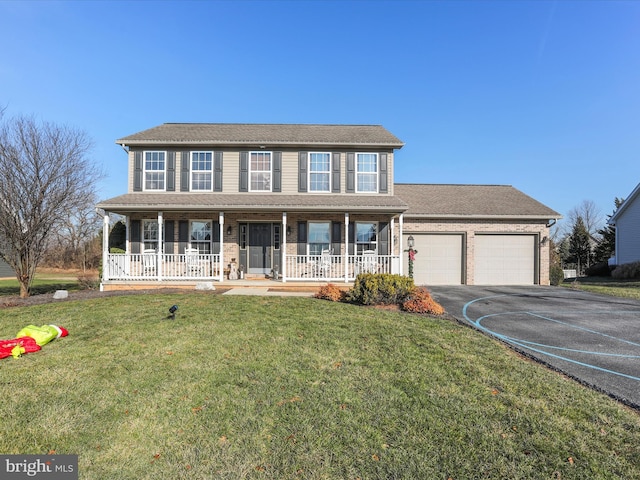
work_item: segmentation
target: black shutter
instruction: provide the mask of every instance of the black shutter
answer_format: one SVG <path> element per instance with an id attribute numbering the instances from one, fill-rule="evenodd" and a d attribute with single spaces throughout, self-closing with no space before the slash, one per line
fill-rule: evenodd
<path id="1" fill-rule="evenodd" d="M 387 153 L 380 153 L 379 156 L 379 193 L 388 193 L 388 182 Z"/>
<path id="2" fill-rule="evenodd" d="M 223 175 L 222 177 L 223 169 L 223 152 L 217 150 L 214 154 L 214 183 L 213 188 L 215 192 L 222 192 L 222 183 Z"/>
<path id="3" fill-rule="evenodd" d="M 134 154 L 134 175 L 133 190 L 137 192 L 142 191 L 143 179 L 143 152 L 137 150 Z"/>
<path id="4" fill-rule="evenodd" d="M 169 254 L 174 254 L 174 234 L 175 224 L 174 220 L 164 221 L 164 253 Z"/>
<path id="5" fill-rule="evenodd" d="M 219 254 L 220 252 L 220 226 L 219 222 L 215 221 L 212 221 L 212 226 L 213 230 L 212 234 L 213 246 L 212 254 Z"/>
<path id="6" fill-rule="evenodd" d="M 132 220 L 130 223 L 130 232 L 131 254 L 138 254 L 142 251 L 140 243 L 141 241 L 141 220 Z"/>
<path id="7" fill-rule="evenodd" d="M 176 151 L 167 151 L 167 174 L 166 191 L 175 191 L 175 170 L 176 162 L 175 164 Z"/>
<path id="8" fill-rule="evenodd" d="M 340 181 L 341 167 L 340 165 L 341 155 L 340 153 L 333 153 L 332 156 L 332 193 L 340 193 L 341 189 Z"/>
<path id="9" fill-rule="evenodd" d="M 273 152 L 273 168 L 272 174 L 273 178 L 272 187 L 272 192 L 281 192 L 281 183 L 282 171 L 281 173 L 282 168 L 281 163 L 282 165 L 282 152 Z"/>
<path id="10" fill-rule="evenodd" d="M 298 226 L 297 230 L 298 235 L 297 252 L 298 255 L 307 255 L 306 243 L 307 245 L 307 226 L 306 222 L 298 222 Z"/>
<path id="11" fill-rule="evenodd" d="M 190 160 L 191 162 L 190 156 L 190 152 L 186 151 L 181 154 L 182 159 L 181 164 L 181 186 L 180 190 L 184 192 L 189 191 L 189 186 L 190 182 L 189 182 Z"/>
<path id="12" fill-rule="evenodd" d="M 389 255 L 389 233 L 388 222 L 379 222 L 378 227 L 379 231 L 377 236 L 378 244 L 378 255 Z"/>
<path id="13" fill-rule="evenodd" d="M 189 241 L 189 222 L 185 220 L 180 220 L 178 228 L 179 254 L 184 254 L 184 253 Z"/>
<path id="14" fill-rule="evenodd" d="M 240 163 L 239 170 L 240 168 L 239 185 L 239 192 L 248 192 L 249 188 L 248 189 L 249 152 L 240 152 Z"/>
<path id="15" fill-rule="evenodd" d="M 346 182 L 346 193 L 355 193 L 355 176 L 356 178 L 355 154 L 352 152 L 347 152 L 347 158 L 346 175 L 347 173 Z"/>
<path id="16" fill-rule="evenodd" d="M 331 233 L 331 239 L 332 245 L 333 255 L 340 255 L 341 251 L 341 222 L 332 222 Z"/>
<path id="17" fill-rule="evenodd" d="M 299 183 L 298 190 L 300 192 L 307 192 L 307 152 L 299 152 L 298 182 Z"/>
<path id="18" fill-rule="evenodd" d="M 350 255 L 354 255 L 355 249 L 355 226 L 353 223 L 349 223 L 348 226 L 348 254 Z"/>

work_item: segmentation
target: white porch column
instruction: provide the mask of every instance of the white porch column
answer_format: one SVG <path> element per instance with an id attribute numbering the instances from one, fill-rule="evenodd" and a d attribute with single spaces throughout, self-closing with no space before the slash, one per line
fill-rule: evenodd
<path id="1" fill-rule="evenodd" d="M 219 268 L 219 281 L 222 283 L 224 279 L 224 212 L 220 211 L 219 214 L 219 230 L 220 246 L 219 263 L 220 261 Z"/>
<path id="2" fill-rule="evenodd" d="M 393 260 L 395 253 L 395 234 L 394 236 L 395 230 L 395 219 L 396 218 L 392 217 L 390 223 L 390 243 L 391 245 L 389 253 L 391 256 L 390 255 L 388 266 L 389 264 L 389 273 L 395 273 L 393 267 Z"/>
<path id="3" fill-rule="evenodd" d="M 162 262 L 164 247 L 163 224 L 163 212 L 159 210 L 157 219 L 158 223 L 158 238 L 157 261 L 157 275 L 158 281 L 162 281 L 162 268 L 163 262 Z"/>
<path id="4" fill-rule="evenodd" d="M 403 268 L 403 255 L 404 251 L 403 244 L 403 215 L 405 214 L 401 214 L 399 218 L 399 259 L 400 257 L 399 266 L 399 271 L 400 275 L 404 275 Z"/>
<path id="5" fill-rule="evenodd" d="M 282 215 L 281 247 L 282 257 L 281 262 L 282 262 L 281 266 L 282 282 L 286 284 L 287 276 L 286 266 L 287 264 L 287 245 L 286 241 L 287 221 L 287 212 L 283 212 Z"/>
<path id="6" fill-rule="evenodd" d="M 349 259 L 349 251 L 348 247 L 349 237 L 349 213 L 345 211 L 345 231 L 344 254 L 344 258 L 343 262 L 344 268 L 344 279 L 345 283 L 348 283 L 348 279 L 349 265 L 348 261 Z"/>
<path id="7" fill-rule="evenodd" d="M 107 212 L 103 212 L 103 229 L 102 262 L 102 282 L 99 284 L 102 291 L 104 281 L 109 279 L 109 265 L 108 261 L 109 245 L 109 216 Z"/>

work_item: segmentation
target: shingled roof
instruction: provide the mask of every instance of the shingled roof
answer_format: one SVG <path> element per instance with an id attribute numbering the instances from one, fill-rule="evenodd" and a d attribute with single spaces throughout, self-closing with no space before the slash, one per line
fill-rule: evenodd
<path id="1" fill-rule="evenodd" d="M 210 123 L 166 123 L 116 140 L 116 144 L 132 146 L 160 144 L 199 145 L 258 145 L 262 144 L 276 146 L 320 145 L 327 146 L 358 146 L 396 148 L 401 148 L 404 143 L 380 125 L 324 125 L 302 124 L 232 124 Z"/>
<path id="2" fill-rule="evenodd" d="M 490 218 L 494 217 L 507 218 L 536 219 L 557 219 L 562 218 L 560 214 L 520 191 L 509 185 L 461 185 L 439 184 L 394 184 L 394 194 L 408 204 L 409 208 L 404 213 L 405 217 L 440 218 Z"/>
<path id="3" fill-rule="evenodd" d="M 400 213 L 407 209 L 407 205 L 398 197 L 386 195 L 356 195 L 350 194 L 328 195 L 247 194 L 191 193 L 182 192 L 180 193 L 129 193 L 99 203 L 97 207 L 109 211 L 122 213 L 140 211 L 177 211 L 181 210 L 192 211 L 220 210 L 225 211 L 271 211 L 275 210 L 337 212 L 349 211 L 360 212 L 373 212 Z"/>

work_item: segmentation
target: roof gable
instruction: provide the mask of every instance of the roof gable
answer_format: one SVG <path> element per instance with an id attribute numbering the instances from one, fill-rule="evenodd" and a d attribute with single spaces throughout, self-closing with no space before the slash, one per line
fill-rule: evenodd
<path id="1" fill-rule="evenodd" d="M 607 223 L 614 225 L 616 222 L 628 207 L 635 202 L 637 198 L 640 194 L 640 184 L 638 184 L 627 198 L 623 202 L 620 206 L 614 213 L 608 221 Z"/>
<path id="2" fill-rule="evenodd" d="M 118 139 L 116 143 L 124 145 L 174 144 L 187 145 L 258 145 L 262 144 L 287 146 L 312 145 L 359 146 L 401 148 L 404 143 L 380 125 L 324 125 L 302 124 L 233 124 L 211 123 L 167 123 Z"/>

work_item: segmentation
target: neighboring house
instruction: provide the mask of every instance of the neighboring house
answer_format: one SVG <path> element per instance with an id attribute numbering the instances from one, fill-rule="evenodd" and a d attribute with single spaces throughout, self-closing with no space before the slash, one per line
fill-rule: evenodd
<path id="1" fill-rule="evenodd" d="M 0 258 L 0 278 L 13 277 L 15 277 L 15 273 L 11 268 L 4 260 Z"/>
<path id="2" fill-rule="evenodd" d="M 403 142 L 379 125 L 166 124 L 116 140 L 129 154 L 129 193 L 98 203 L 104 214 L 105 239 L 109 212 L 126 217 L 127 232 L 126 253 L 111 253 L 104 247 L 103 288 L 138 282 L 192 282 L 206 280 L 223 281 L 238 268 L 245 276 L 268 276 L 282 280 L 353 281 L 360 272 L 407 273 L 407 240 L 411 234 L 418 250 L 413 275 L 418 284 L 548 284 L 548 245 L 549 223 L 560 215 L 510 186 L 436 185 L 394 185 L 394 152 L 403 147 Z"/>
<path id="3" fill-rule="evenodd" d="M 638 184 L 632 192 L 609 219 L 608 223 L 615 226 L 615 257 L 609 261 L 610 265 L 619 265 L 636 262 L 640 261 L 640 184 Z"/>

